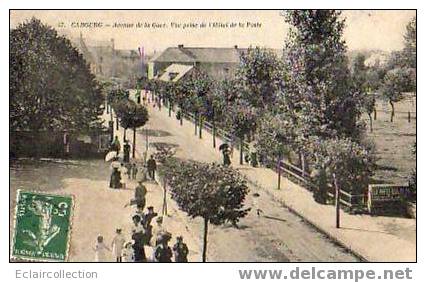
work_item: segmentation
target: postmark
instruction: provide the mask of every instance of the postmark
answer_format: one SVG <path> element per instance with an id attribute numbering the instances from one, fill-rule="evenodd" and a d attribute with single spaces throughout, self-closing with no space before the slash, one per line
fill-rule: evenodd
<path id="1" fill-rule="evenodd" d="M 71 233 L 73 204 L 73 197 L 69 195 L 58 195 L 18 190 L 17 197 L 15 217 L 14 236 L 11 248 L 11 254 L 13 259 L 40 261 L 47 261 L 62 262 L 67 261 L 69 252 L 69 245 Z"/>

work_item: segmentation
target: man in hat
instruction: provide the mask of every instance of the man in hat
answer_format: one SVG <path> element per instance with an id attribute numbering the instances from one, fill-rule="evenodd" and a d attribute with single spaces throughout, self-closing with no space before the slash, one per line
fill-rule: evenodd
<path id="1" fill-rule="evenodd" d="M 158 215 L 158 213 L 154 212 L 154 210 L 153 206 L 150 206 L 146 209 L 148 209 L 148 212 L 143 215 L 143 222 L 144 226 L 148 226 L 151 225 L 152 219 Z"/>
<path id="2" fill-rule="evenodd" d="M 173 252 L 175 260 L 175 262 L 188 262 L 187 256 L 189 252 L 187 245 L 183 242 L 183 237 L 181 236 L 177 236 L 175 245 L 173 247 Z"/>

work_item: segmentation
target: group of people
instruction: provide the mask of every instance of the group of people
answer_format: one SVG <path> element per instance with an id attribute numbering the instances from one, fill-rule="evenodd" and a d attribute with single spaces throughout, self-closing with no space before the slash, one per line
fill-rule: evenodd
<path id="1" fill-rule="evenodd" d="M 146 165 L 139 165 L 135 162 L 130 162 L 130 146 L 126 139 L 123 148 L 123 158 L 121 162 L 120 162 L 118 157 L 121 147 L 120 143 L 116 135 L 111 145 L 110 151 L 116 151 L 116 157 L 114 157 L 111 163 L 111 171 L 110 183 L 109 187 L 115 189 L 125 188 L 125 183 L 123 180 L 126 178 L 130 180 L 136 180 L 139 172 L 140 178 L 145 181 L 149 175 L 149 177 L 151 180 L 155 181 L 155 173 L 157 169 L 157 165 L 153 155 L 151 155 L 150 159 L 146 163 Z"/>
<path id="2" fill-rule="evenodd" d="M 167 231 L 163 225 L 163 217 L 158 215 L 152 206 L 147 207 L 147 211 L 144 212 L 147 190 L 141 179 L 135 189 L 134 198 L 124 207 L 136 205 L 136 211 L 132 217 L 131 240 L 127 242 L 121 228 L 116 228 L 116 233 L 111 243 L 110 247 L 105 244 L 103 236 L 98 236 L 96 244 L 94 248 L 95 254 L 95 261 L 101 262 L 108 261 L 108 252 L 112 252 L 115 262 L 172 262 L 172 257 L 177 262 L 187 262 L 189 250 L 187 246 L 183 241 L 183 236 L 176 236 L 176 242 L 171 249 L 168 244 L 172 238 L 172 234 Z M 146 247 L 151 247 L 153 251 L 152 256 L 148 258 L 145 251 Z M 152 223 L 155 217 L 155 224 Z"/>
<path id="3" fill-rule="evenodd" d="M 113 158 L 111 165 L 112 169 L 110 184 L 110 188 L 118 189 L 125 188 L 125 182 L 121 181 L 126 177 L 130 180 L 137 180 L 137 184 L 135 188 L 134 197 L 123 207 L 135 206 L 135 211 L 132 217 L 132 224 L 130 236 L 131 240 L 126 240 L 126 236 L 122 232 L 121 228 L 116 228 L 116 233 L 110 245 L 105 244 L 103 236 L 99 235 L 94 249 L 95 253 L 95 261 L 108 261 L 108 252 L 112 253 L 116 262 L 145 262 L 149 261 L 156 262 L 188 262 L 187 258 L 189 251 L 187 246 L 183 241 L 183 236 L 177 236 L 176 241 L 172 248 L 168 246 L 173 234 L 166 231 L 163 225 L 163 217 L 157 215 L 152 206 L 147 207 L 145 212 L 147 190 L 144 183 L 148 178 L 155 182 L 155 174 L 157 165 L 153 155 L 147 160 L 145 165 L 139 165 L 134 162 L 130 162 L 130 158 L 126 158 L 126 153 L 130 152 L 130 146 L 126 150 L 127 141 L 123 147 L 124 157 L 120 163 L 118 156 L 121 148 L 117 135 L 111 144 L 111 150 L 117 151 L 117 157 Z M 148 258 L 146 254 L 146 248 L 152 248 L 152 256 Z"/>

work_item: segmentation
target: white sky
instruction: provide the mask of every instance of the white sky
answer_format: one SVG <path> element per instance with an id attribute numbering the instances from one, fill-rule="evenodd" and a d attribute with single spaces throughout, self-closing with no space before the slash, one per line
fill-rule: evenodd
<path id="1" fill-rule="evenodd" d="M 214 47 L 231 47 L 235 45 L 245 47 L 257 45 L 273 48 L 282 48 L 288 28 L 280 15 L 279 11 L 254 10 L 250 11 L 220 11 L 215 10 L 187 11 L 155 11 L 67 11 L 28 11 L 11 11 L 11 28 L 33 16 L 58 29 L 60 33 L 77 37 L 81 32 L 85 38 L 98 41 L 105 41 L 114 38 L 117 49 L 136 49 L 140 46 L 144 46 L 146 52 L 151 52 L 155 49 L 159 51 L 168 47 L 183 44 L 187 46 Z M 409 20 L 416 15 L 414 11 L 401 10 L 397 11 L 384 10 L 372 11 L 366 11 L 353 10 L 343 12 L 346 22 L 345 37 L 349 50 L 364 49 L 379 49 L 387 51 L 397 50 L 403 48 L 403 35 L 405 31 L 405 27 Z M 240 22 L 244 24 L 248 22 L 261 22 L 262 28 L 199 28 L 193 29 L 171 28 L 171 22 L 183 23 L 219 22 L 223 23 Z M 139 22 L 156 23 L 164 23 L 168 26 L 162 29 L 154 28 L 143 28 L 115 29 L 111 27 L 105 27 L 106 23 L 112 25 L 116 23 L 135 23 Z M 104 27 L 96 29 L 70 27 L 73 22 L 102 22 Z M 60 22 L 64 22 L 65 28 L 57 28 Z"/>

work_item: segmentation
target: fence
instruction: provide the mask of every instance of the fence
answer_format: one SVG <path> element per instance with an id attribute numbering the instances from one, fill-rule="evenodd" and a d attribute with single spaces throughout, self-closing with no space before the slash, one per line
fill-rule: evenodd
<path id="1" fill-rule="evenodd" d="M 313 183 L 310 174 L 293 164 L 282 160 L 279 166 L 281 173 L 294 182 L 307 189 L 313 191 L 319 188 Z M 340 189 L 340 204 L 349 209 L 359 208 L 365 204 L 364 200 L 365 196 L 364 194 L 352 194 L 344 190 Z M 224 130 L 215 126 L 209 121 L 202 121 L 202 128 L 213 135 L 213 138 L 218 138 L 225 142 L 234 143 L 235 139 L 231 134 Z M 200 126 L 199 120 L 195 116 L 194 114 L 181 111 L 181 118 L 184 118 L 189 121 Z M 335 197 L 335 192 L 334 187 L 330 184 L 327 185 L 327 196 L 333 201 Z M 249 143 L 245 141 L 243 143 L 243 151 L 247 152 L 249 149 Z M 271 165 L 274 170 L 278 173 L 278 165 Z M 267 158 L 266 162 L 273 164 L 274 162 L 271 158 Z"/>

